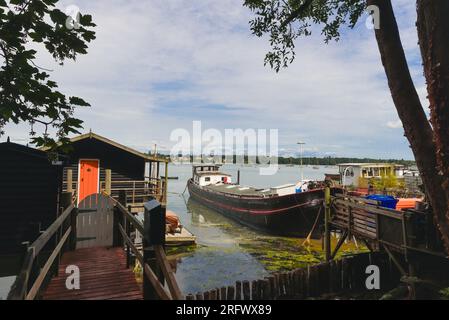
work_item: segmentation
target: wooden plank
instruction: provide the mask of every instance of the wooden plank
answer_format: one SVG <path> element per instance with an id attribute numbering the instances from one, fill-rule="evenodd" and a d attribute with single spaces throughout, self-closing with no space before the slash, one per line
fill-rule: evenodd
<path id="1" fill-rule="evenodd" d="M 222 300 L 226 300 L 227 296 L 226 295 L 226 287 L 222 287 L 220 290 L 220 299 Z"/>
<path id="2" fill-rule="evenodd" d="M 386 208 L 382 208 L 373 206 L 369 206 L 355 203 L 353 203 L 339 199 L 336 199 L 335 202 L 343 205 L 347 205 L 348 207 L 355 208 L 363 210 L 366 210 L 375 214 L 377 214 L 390 217 L 399 220 L 401 219 L 402 212 L 395 210 Z"/>
<path id="3" fill-rule="evenodd" d="M 228 285 L 227 290 L 226 300 L 235 300 L 235 290 L 234 286 L 229 286 Z"/>
<path id="4" fill-rule="evenodd" d="M 88 248 L 65 253 L 62 257 L 59 269 L 59 276 L 52 279 L 43 294 L 43 300 L 82 300 L 127 299 L 142 299 L 142 295 L 132 270 L 126 269 L 126 259 L 122 248 Z M 75 265 L 79 268 L 80 274 L 80 290 L 68 290 L 65 284 L 67 276 L 66 269 L 70 265 Z"/>
<path id="5" fill-rule="evenodd" d="M 236 284 L 236 296 L 235 300 L 242 300 L 242 283 L 241 281 L 237 281 Z"/>
<path id="6" fill-rule="evenodd" d="M 248 281 L 243 281 L 243 299 L 246 300 L 250 300 L 250 282 Z"/>

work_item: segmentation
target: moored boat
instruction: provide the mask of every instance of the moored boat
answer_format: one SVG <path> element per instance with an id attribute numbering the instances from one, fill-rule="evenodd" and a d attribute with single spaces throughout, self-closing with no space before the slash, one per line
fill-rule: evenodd
<path id="1" fill-rule="evenodd" d="M 312 232 L 312 237 L 317 238 L 321 235 L 319 225 L 325 215 L 321 209 L 325 191 L 321 188 L 309 190 L 304 185 L 300 191 L 295 184 L 287 185 L 264 189 L 251 188 L 232 183 L 232 176 L 219 171 L 220 166 L 212 165 L 193 166 L 192 178 L 188 180 L 187 186 L 192 199 L 214 210 L 247 226 L 278 235 L 305 237 Z"/>

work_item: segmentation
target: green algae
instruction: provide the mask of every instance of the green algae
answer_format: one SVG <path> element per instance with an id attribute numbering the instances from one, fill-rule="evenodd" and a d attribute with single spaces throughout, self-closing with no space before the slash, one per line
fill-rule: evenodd
<path id="1" fill-rule="evenodd" d="M 166 255 L 169 256 L 180 256 L 178 257 L 189 255 L 193 253 L 194 253 L 198 246 L 196 245 L 191 245 L 187 246 L 167 246 L 166 249 Z"/>
<path id="2" fill-rule="evenodd" d="M 325 261 L 325 254 L 320 240 L 314 240 L 306 241 L 303 239 L 279 237 L 259 237 L 250 241 L 240 243 L 240 247 L 247 251 L 263 264 L 266 269 L 271 272 L 288 271 L 305 267 Z M 336 260 L 347 255 L 351 255 L 369 251 L 365 246 L 358 246 L 353 242 L 349 241 L 342 246 L 336 256 Z M 332 238 L 332 247 L 336 246 L 337 238 Z"/>

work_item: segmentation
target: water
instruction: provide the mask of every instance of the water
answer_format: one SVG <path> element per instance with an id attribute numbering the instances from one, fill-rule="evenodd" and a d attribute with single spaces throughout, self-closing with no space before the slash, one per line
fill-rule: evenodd
<path id="1" fill-rule="evenodd" d="M 195 293 L 234 284 L 238 280 L 251 280 L 263 278 L 271 271 L 285 268 L 290 269 L 306 264 L 319 262 L 322 257 L 321 244 L 314 241 L 314 248 L 306 250 L 301 248 L 302 239 L 274 237 L 254 231 L 235 222 L 189 199 L 188 191 L 182 196 L 187 181 L 192 175 L 192 165 L 169 165 L 169 176 L 178 176 L 180 180 L 169 180 L 169 187 L 168 208 L 178 214 L 182 224 L 197 237 L 197 247 L 171 256 L 176 260 L 176 277 L 183 293 Z M 248 166 L 227 165 L 222 167 L 222 171 L 231 174 L 236 181 L 237 171 L 241 171 L 241 185 L 254 186 L 261 188 L 281 185 L 289 183 L 297 183 L 300 179 L 300 167 L 280 166 L 280 170 L 274 176 L 260 176 L 258 167 Z M 337 173 L 339 168 L 322 166 L 315 169 L 311 167 L 304 167 L 304 179 L 324 180 L 324 173 Z"/>

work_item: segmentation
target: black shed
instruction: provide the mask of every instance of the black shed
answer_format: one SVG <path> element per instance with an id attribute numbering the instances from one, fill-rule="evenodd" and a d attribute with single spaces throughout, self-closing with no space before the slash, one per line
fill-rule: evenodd
<path id="1" fill-rule="evenodd" d="M 56 218 L 58 214 L 58 201 L 62 185 L 62 163 L 58 161 L 50 161 L 46 152 L 13 143 L 0 143 L 0 255 L 5 255 L 21 253 L 22 243 L 26 241 L 33 242 L 39 235 L 39 231 L 47 229 Z"/>
<path id="2" fill-rule="evenodd" d="M 117 199 L 121 191 L 126 193 L 128 205 L 138 207 L 148 200 L 148 196 L 153 196 L 164 204 L 166 200 L 166 180 L 161 180 L 160 164 L 164 163 L 167 172 L 167 160 L 143 153 L 91 132 L 71 139 L 71 144 L 68 156 L 68 164 L 64 169 L 63 190 L 74 193 L 77 197 L 79 203 L 93 194 L 106 193 Z"/>

